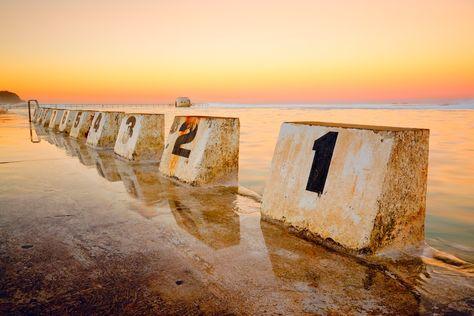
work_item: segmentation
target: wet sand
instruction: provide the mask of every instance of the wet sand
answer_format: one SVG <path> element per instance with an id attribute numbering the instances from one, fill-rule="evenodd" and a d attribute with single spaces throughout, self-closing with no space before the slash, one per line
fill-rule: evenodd
<path id="1" fill-rule="evenodd" d="M 226 188 L 193 188 L 170 181 L 158 175 L 158 166 L 131 164 L 117 158 L 111 150 L 96 151 L 86 146 L 84 141 L 77 141 L 35 126 L 33 138 L 39 135 L 41 143 L 31 143 L 27 118 L 11 113 L 0 115 L 0 313 L 11 314 L 43 313 L 48 314 L 107 313 L 124 314 L 398 314 L 451 313 L 471 314 L 474 309 L 474 269 L 471 264 L 426 247 L 423 256 L 402 258 L 398 262 L 373 258 L 365 260 L 341 254 L 299 238 L 279 227 L 260 220 L 259 201 Z"/>

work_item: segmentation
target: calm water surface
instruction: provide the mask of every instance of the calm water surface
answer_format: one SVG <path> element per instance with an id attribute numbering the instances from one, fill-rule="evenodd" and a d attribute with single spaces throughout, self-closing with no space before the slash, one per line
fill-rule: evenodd
<path id="1" fill-rule="evenodd" d="M 117 158 L 111 150 L 95 150 L 78 141 L 35 125 L 31 130 L 41 138 L 41 143 L 31 143 L 25 110 L 14 111 L 21 114 L 0 115 L 0 273 L 0 313 L 32 314 L 41 312 L 96 313 L 107 309 L 109 313 L 121 313 L 128 308 L 146 313 L 185 314 L 211 313 L 216 314 L 398 314 L 471 314 L 474 307 L 474 265 L 455 258 L 451 254 L 473 263 L 472 226 L 472 137 L 473 117 L 470 111 L 326 109 L 264 109 L 199 108 L 183 109 L 127 106 L 118 108 L 125 111 L 165 113 L 167 129 L 176 114 L 193 114 L 241 117 L 240 184 L 262 194 L 281 121 L 307 120 L 423 127 L 432 129 L 427 226 L 427 242 L 444 253 L 427 246 L 419 256 L 389 260 L 373 257 L 367 262 L 335 252 L 292 235 L 286 229 L 260 220 L 259 201 L 231 190 L 188 187 L 160 177 L 157 164 L 131 164 Z"/>
<path id="2" fill-rule="evenodd" d="M 469 109 L 465 110 L 403 109 L 367 109 L 273 108 L 264 107 L 248 108 L 239 108 L 204 106 L 177 109 L 167 106 L 113 106 L 113 108 L 129 112 L 152 112 L 165 114 L 166 127 L 168 131 L 175 114 L 191 114 L 239 117 L 241 126 L 240 143 L 240 162 L 239 181 L 241 185 L 262 194 L 281 123 L 287 121 L 316 121 L 426 128 L 430 129 L 430 149 L 428 183 L 426 237 L 428 243 L 438 249 L 446 251 L 474 263 L 474 111 Z"/>

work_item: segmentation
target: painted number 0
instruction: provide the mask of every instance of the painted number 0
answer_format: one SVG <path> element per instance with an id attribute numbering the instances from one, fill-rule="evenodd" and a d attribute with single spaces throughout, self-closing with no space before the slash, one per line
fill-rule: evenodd
<path id="1" fill-rule="evenodd" d="M 310 173 L 307 183 L 306 190 L 317 193 L 319 197 L 323 192 L 332 157 L 336 142 L 338 134 L 337 132 L 329 132 L 314 141 L 313 150 L 315 151 Z"/>

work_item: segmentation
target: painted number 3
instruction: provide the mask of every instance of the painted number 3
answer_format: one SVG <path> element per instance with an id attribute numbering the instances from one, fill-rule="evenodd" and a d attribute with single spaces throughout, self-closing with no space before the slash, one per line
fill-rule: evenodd
<path id="1" fill-rule="evenodd" d="M 308 179 L 307 183 L 306 190 L 317 193 L 319 197 L 324 189 L 325 184 L 336 142 L 338 134 L 337 132 L 329 132 L 314 141 L 313 150 L 315 151 L 310 173 Z"/>

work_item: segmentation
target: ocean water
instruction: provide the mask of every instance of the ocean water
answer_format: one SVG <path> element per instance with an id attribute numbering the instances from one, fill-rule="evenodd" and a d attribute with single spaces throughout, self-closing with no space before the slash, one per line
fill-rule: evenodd
<path id="1" fill-rule="evenodd" d="M 427 198 L 426 241 L 436 248 L 453 254 L 467 261 L 474 262 L 474 101 L 453 104 L 433 104 L 429 105 L 403 104 L 372 105 L 368 104 L 348 105 L 277 105 L 201 104 L 188 108 L 176 108 L 163 105 L 94 105 L 74 105 L 75 107 L 115 109 L 130 112 L 165 113 L 166 131 L 171 125 L 174 115 L 202 115 L 239 117 L 241 126 L 240 131 L 240 151 L 239 184 L 262 195 L 281 124 L 286 121 L 316 121 L 391 126 L 425 128 L 430 129 L 430 144 Z"/>
<path id="2" fill-rule="evenodd" d="M 33 297 L 39 292 L 43 310 L 85 310 L 84 302 L 92 302 L 90 306 L 133 300 L 144 293 L 163 295 L 171 303 L 176 300 L 188 310 L 195 308 L 196 299 L 217 313 L 222 308 L 249 314 L 260 314 L 270 311 L 286 314 L 325 313 L 412 314 L 472 312 L 474 287 L 473 268 L 473 143 L 474 112 L 468 107 L 434 106 L 417 109 L 376 107 L 371 108 L 310 106 L 252 106 L 213 104 L 182 109 L 166 106 L 115 105 L 111 106 L 74 105 L 74 107 L 141 112 L 165 113 L 165 128 L 169 129 L 175 115 L 239 116 L 241 125 L 239 184 L 262 195 L 281 123 L 287 121 L 317 121 L 429 128 L 431 132 L 426 227 L 427 246 L 419 256 L 395 261 L 383 260 L 381 269 L 294 236 L 281 227 L 259 220 L 259 201 L 231 190 L 187 187 L 160 177 L 156 164 L 131 164 L 118 159 L 111 150 L 95 150 L 63 134 L 53 132 L 34 124 L 29 125 L 24 108 L 0 116 L 0 270 L 0 291 L 11 305 L 3 305 L 7 311 L 30 311 L 38 307 L 36 301 L 25 302 L 21 297 Z M 185 292 L 175 290 L 178 281 L 185 284 Z M 147 299 L 139 299 L 139 306 L 149 309 Z M 41 140 L 38 144 L 30 142 L 30 130 L 33 138 Z"/>

